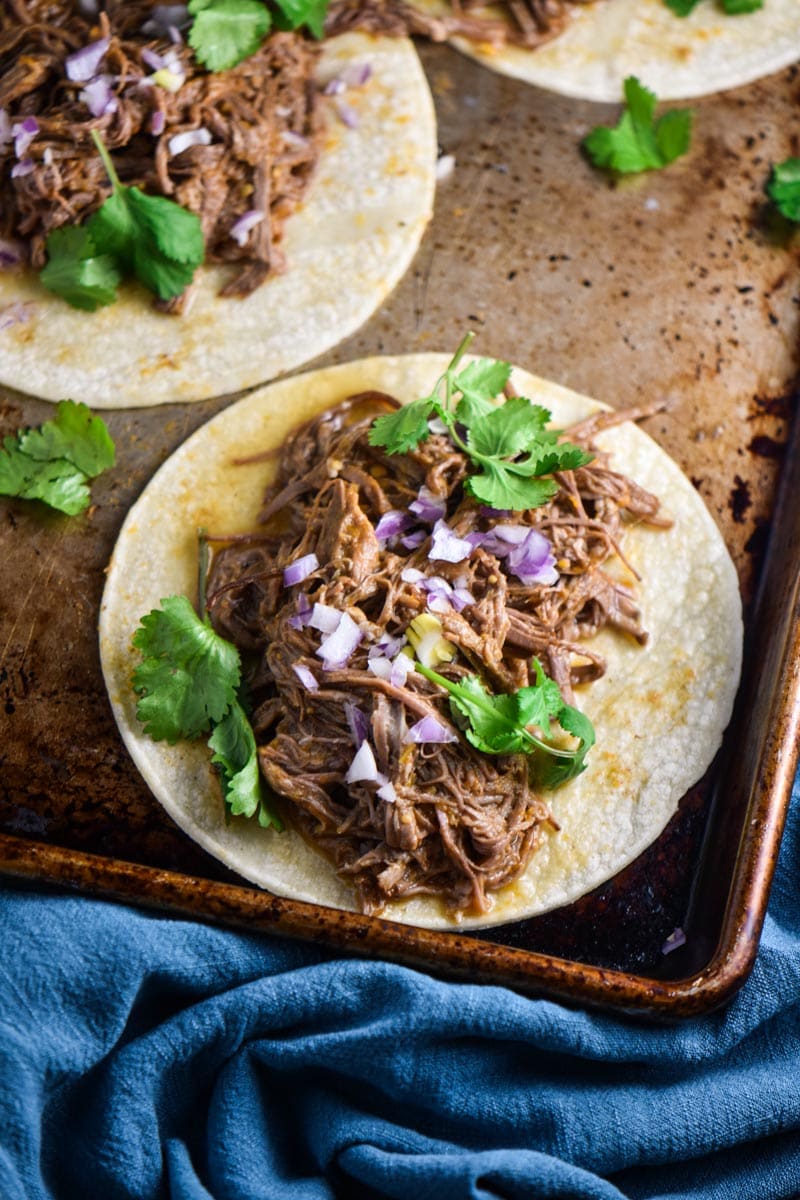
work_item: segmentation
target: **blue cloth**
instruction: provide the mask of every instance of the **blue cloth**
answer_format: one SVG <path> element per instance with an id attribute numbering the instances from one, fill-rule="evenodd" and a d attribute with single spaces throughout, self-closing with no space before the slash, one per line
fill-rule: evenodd
<path id="1" fill-rule="evenodd" d="M 563 1198 L 677 1200 L 769 1200 L 800 1196 L 800 818 L 797 787 L 755 973 L 727 1009 L 675 1027 L 656 1027 L 524 998 L 501 988 L 444 983 L 399 966 L 350 960 L 299 944 L 247 936 L 76 897 L 33 894 L 7 887 L 0 896 L 0 1195 L 3 1200 L 151 1200 L 321 1200 L 327 1198 L 422 1200 Z"/>

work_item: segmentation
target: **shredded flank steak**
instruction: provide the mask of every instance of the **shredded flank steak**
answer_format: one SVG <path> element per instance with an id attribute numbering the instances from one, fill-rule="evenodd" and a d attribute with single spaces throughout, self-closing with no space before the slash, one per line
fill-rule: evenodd
<path id="1" fill-rule="evenodd" d="M 526 754 L 487 755 L 474 748 L 458 729 L 445 694 L 402 659 L 411 621 L 432 610 L 455 654 L 435 669 L 454 682 L 476 672 L 495 695 L 534 684 L 534 655 L 569 700 L 575 686 L 601 677 L 606 662 L 585 640 L 606 626 L 642 642 L 647 640 L 634 595 L 603 566 L 618 556 L 628 520 L 666 526 L 656 498 L 611 468 L 599 450 L 590 465 L 556 475 L 559 491 L 546 505 L 522 513 L 502 514 L 484 508 L 464 491 L 468 462 L 445 435 L 434 433 L 409 454 L 391 456 L 368 442 L 373 417 L 397 408 L 392 397 L 372 391 L 352 398 L 299 428 L 281 448 L 276 482 L 267 491 L 258 531 L 235 538 L 212 537 L 215 552 L 207 589 L 208 610 L 216 630 L 239 647 L 247 664 L 261 769 L 289 820 L 332 859 L 340 876 L 353 885 L 362 909 L 377 913 L 388 900 L 422 894 L 439 896 L 451 914 L 487 912 L 494 893 L 522 873 L 551 819 L 547 805 L 531 786 Z M 509 568 L 510 559 L 491 551 L 492 539 L 509 522 L 539 531 L 550 542 L 558 579 L 552 584 L 524 584 Z M 321 631 L 317 615 L 346 614 L 360 635 L 339 664 L 320 662 Z M 454 536 L 475 542 L 467 558 L 456 563 L 430 558 L 436 510 Z M 589 450 L 598 427 L 621 418 L 614 414 L 597 416 L 567 431 L 570 440 Z M 416 742 L 408 731 L 428 717 L 448 740 Z M 367 745 L 376 770 L 354 780 L 354 756 Z M 302 581 L 286 585 L 286 567 L 305 562 Z"/>
<path id="2" fill-rule="evenodd" d="M 0 136 L 0 238 L 21 239 L 29 248 L 30 263 L 38 271 L 46 262 L 45 240 L 51 229 L 84 222 L 104 201 L 112 190 L 90 132 L 97 129 L 111 153 L 122 182 L 168 197 L 200 217 L 208 261 L 236 266 L 222 294 L 247 295 L 284 265 L 279 245 L 284 221 L 304 196 L 317 160 L 321 132 L 318 91 L 311 78 L 318 52 L 315 43 L 295 33 L 277 33 L 266 39 L 258 52 L 228 71 L 213 75 L 200 66 L 184 40 L 152 26 L 153 5 L 145 0 L 109 0 L 98 6 L 62 0 L 7 0 L 0 9 L 0 115 L 9 130 L 32 118 L 37 129 L 21 156 L 15 153 L 16 138 Z M 94 116 L 86 97 L 86 81 L 69 79 L 65 60 L 105 37 L 110 41 L 99 70 L 108 98 L 105 106 L 95 93 L 92 104 L 106 111 Z M 262 216 L 239 240 L 231 235 L 235 225 L 245 212 Z M 168 82 L 181 81 L 174 91 L 151 80 L 165 62 Z M 200 133 L 200 138 L 182 150 L 174 137 Z M 166 305 L 179 310 L 181 298 Z"/>

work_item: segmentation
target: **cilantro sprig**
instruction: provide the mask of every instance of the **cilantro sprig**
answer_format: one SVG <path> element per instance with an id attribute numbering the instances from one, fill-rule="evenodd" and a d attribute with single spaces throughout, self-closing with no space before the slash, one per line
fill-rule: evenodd
<path id="1" fill-rule="evenodd" d="M 114 444 L 102 419 L 93 415 L 85 404 L 63 399 L 56 407 L 55 416 L 37 428 L 19 431 L 15 437 L 5 437 L 0 455 L 0 494 L 25 499 L 37 499 L 68 515 L 75 515 L 85 510 L 90 504 L 89 480 L 112 466 L 115 459 Z"/>
<path id="2" fill-rule="evenodd" d="M 211 760 L 218 770 L 226 805 L 233 815 L 256 816 L 260 825 L 281 830 L 284 824 L 271 806 L 259 774 L 255 736 L 241 700 L 241 664 L 237 648 L 217 634 L 207 617 L 199 617 L 186 596 L 174 595 L 161 600 L 161 607 L 143 616 L 132 642 L 143 658 L 132 675 L 133 688 L 140 697 L 136 713 L 149 737 L 172 744 L 183 739 L 193 740 L 210 732 L 208 743 L 213 752 Z"/>
<path id="3" fill-rule="evenodd" d="M 455 683 L 417 661 L 415 667 L 425 678 L 443 688 L 448 694 L 453 715 L 471 744 L 482 752 L 497 755 L 523 752 L 531 757 L 530 769 L 532 781 L 541 788 L 553 790 L 586 770 L 585 757 L 596 740 L 592 721 L 577 709 L 565 703 L 556 682 L 546 676 L 538 660 L 533 659 L 537 683 L 508 694 L 491 694 L 477 675 L 470 675 Z M 556 746 L 530 729 L 531 725 L 547 735 L 553 721 L 579 741 L 575 750 Z"/>
<path id="4" fill-rule="evenodd" d="M 558 442 L 558 432 L 546 429 L 551 415 L 546 409 L 522 397 L 512 397 L 499 405 L 493 402 L 507 385 L 511 371 L 509 363 L 488 359 L 478 359 L 459 372 L 459 365 L 474 335 L 469 332 L 431 393 L 375 420 L 369 432 L 370 444 L 384 447 L 389 454 L 409 453 L 430 436 L 429 419 L 437 415 L 445 424 L 453 444 L 465 454 L 475 469 L 464 484 L 472 497 L 494 508 L 520 511 L 543 504 L 559 491 L 556 482 L 546 476 L 555 471 L 573 469 L 591 461 L 592 456 L 573 444 Z"/>
<path id="5" fill-rule="evenodd" d="M 199 62 L 213 73 L 230 69 L 257 51 L 263 39 L 272 27 L 291 31 L 305 25 L 318 40 L 323 37 L 327 0 L 274 0 L 273 12 L 262 0 L 190 0 L 188 9 L 193 21 L 188 40 Z"/>
<path id="6" fill-rule="evenodd" d="M 112 186 L 112 193 L 84 226 L 65 227 L 51 232 L 46 243 L 48 262 L 39 275 L 43 285 L 76 307 L 91 311 L 114 302 L 117 297 L 116 289 L 124 276 L 134 275 L 163 301 L 180 295 L 192 280 L 206 253 L 199 217 L 164 197 L 147 195 L 136 187 L 121 184 L 110 156 L 98 132 L 92 129 L 92 135 Z"/>
<path id="7" fill-rule="evenodd" d="M 626 107 L 617 125 L 613 128 L 599 126 L 593 129 L 582 143 L 593 165 L 626 174 L 662 168 L 687 152 L 690 144 L 693 113 L 691 109 L 671 110 L 655 121 L 657 97 L 634 76 L 629 76 L 623 84 Z"/>
<path id="8" fill-rule="evenodd" d="M 767 193 L 783 216 L 795 222 L 800 222 L 800 158 L 789 158 L 780 163 L 773 166 L 770 178 L 766 186 Z"/>
<path id="9" fill-rule="evenodd" d="M 720 0 L 722 10 L 729 15 L 738 15 L 757 11 L 763 7 L 763 0 Z M 679 17 L 689 16 L 700 0 L 664 0 L 667 6 Z"/>

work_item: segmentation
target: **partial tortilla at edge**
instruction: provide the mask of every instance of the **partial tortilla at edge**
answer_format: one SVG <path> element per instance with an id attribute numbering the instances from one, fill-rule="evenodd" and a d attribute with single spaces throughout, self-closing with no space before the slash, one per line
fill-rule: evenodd
<path id="1" fill-rule="evenodd" d="M 688 17 L 678 17 L 663 0 L 599 0 L 575 11 L 563 33 L 533 51 L 512 44 L 496 47 L 454 37 L 453 44 L 466 55 L 500 73 L 567 96 L 601 102 L 621 101 L 624 78 L 634 74 L 662 100 L 688 99 L 738 87 L 778 71 L 800 59 L 800 4 L 795 0 L 766 0 L 762 9 L 747 14 L 727 15 L 717 0 L 702 0 Z M 445 0 L 412 0 L 416 7 L 436 16 L 451 11 Z M 496 17 L 498 12 L 487 5 L 485 12 Z M 484 10 L 471 10 L 473 16 Z"/>
<path id="2" fill-rule="evenodd" d="M 285 273 L 272 277 L 247 298 L 224 298 L 217 295 L 231 269 L 217 266 L 200 269 L 186 314 L 172 317 L 153 310 L 151 294 L 133 282 L 121 288 L 117 302 L 92 314 L 78 310 L 46 291 L 33 273 L 0 273 L 0 383 L 52 401 L 75 396 L 96 409 L 150 406 L 175 401 L 194 401 L 241 390 L 272 379 L 317 356 L 356 330 L 376 309 L 402 277 L 415 254 L 433 210 L 437 146 L 435 116 L 429 88 L 411 41 L 347 34 L 325 43 L 317 77 L 323 83 L 345 72 L 357 78 L 354 66 L 370 65 L 370 77 L 363 86 L 349 88 L 345 98 L 357 127 L 349 129 L 330 108 L 322 154 L 305 202 L 287 221 L 282 246 L 288 265 Z"/>
<path id="3" fill-rule="evenodd" d="M 457 927 L 438 901 L 423 896 L 389 904 L 382 915 L 393 920 L 434 928 L 473 928 L 522 919 L 573 901 L 621 870 L 661 833 L 687 789 L 704 774 L 718 748 L 730 716 L 741 665 L 742 621 L 737 577 L 721 535 L 691 483 L 652 439 L 630 423 L 604 432 L 598 441 L 613 453 L 615 465 L 661 497 L 664 511 L 675 520 L 669 531 L 630 525 L 622 549 L 642 579 L 636 586 L 650 640 L 645 648 L 609 630 L 588 643 L 608 655 L 608 674 L 580 690 L 576 702 L 594 721 L 598 739 L 585 774 L 547 797 L 561 831 L 548 830 L 521 878 L 498 894 L 487 917 L 465 917 Z M 227 823 L 204 743 L 160 744 L 143 735 L 129 678 L 139 659 L 130 644 L 141 617 L 171 594 L 184 593 L 196 599 L 197 528 L 223 534 L 253 530 L 270 471 L 263 462 L 234 466 L 234 458 L 280 445 L 293 427 L 351 394 L 374 387 L 408 401 L 428 392 L 450 359 L 442 354 L 367 359 L 282 381 L 247 396 L 199 429 L 159 470 L 128 515 L 111 560 L 100 616 L 101 661 L 112 705 L 123 738 L 140 772 L 168 813 L 187 834 L 234 871 L 277 894 L 353 911 L 353 893 L 335 877 L 333 867 L 292 830 L 279 834 L 238 818 Z M 516 369 L 512 379 L 520 393 L 549 408 L 558 426 L 568 425 L 603 406 L 566 389 Z M 619 565 L 620 577 L 633 583 L 627 568 Z"/>

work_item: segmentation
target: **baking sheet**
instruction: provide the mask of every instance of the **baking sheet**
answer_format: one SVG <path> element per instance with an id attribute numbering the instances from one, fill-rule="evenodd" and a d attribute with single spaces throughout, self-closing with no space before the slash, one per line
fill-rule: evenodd
<path id="1" fill-rule="evenodd" d="M 618 407 L 664 397 L 670 408 L 645 426 L 687 471 L 718 521 L 737 566 L 749 612 L 760 577 L 791 420 L 800 355 L 800 238 L 766 207 L 763 187 L 771 164 L 799 151 L 796 137 L 800 76 L 795 68 L 737 91 L 697 101 L 692 152 L 666 169 L 614 184 L 587 165 L 578 142 L 594 124 L 616 120 L 617 108 L 569 100 L 499 77 L 442 46 L 420 48 L 437 107 L 440 146 L 456 165 L 439 186 L 434 219 L 412 268 L 388 302 L 364 328 L 313 366 L 379 353 L 454 349 L 468 327 L 477 330 L 476 352 L 501 357 Z M 781 598 L 779 642 L 759 652 L 760 705 L 751 743 L 736 742 L 734 778 L 741 781 L 734 844 L 714 875 L 700 855 L 713 792 L 730 768 L 720 764 L 705 786 L 693 791 L 660 842 L 626 874 L 565 912 L 485 940 L 446 935 L 447 946 L 420 935 L 413 946 L 383 922 L 341 924 L 338 914 L 306 914 L 254 892 L 187 841 L 169 822 L 136 773 L 115 730 L 100 673 L 95 631 L 104 569 L 124 514 L 154 470 L 185 436 L 229 401 L 223 399 L 107 415 L 118 453 L 117 467 L 93 484 L 93 506 L 84 516 L 66 519 L 33 504 L 0 499 L 0 856 L 7 871 L 285 932 L 324 939 L 597 1003 L 675 1012 L 716 1002 L 744 975 L 763 905 L 796 736 L 796 654 L 791 638 L 792 591 L 800 560 L 789 517 L 777 523 L 786 547 L 771 560 Z M 1 392 L 0 434 L 45 420 L 52 406 L 19 394 Z M 731 916 L 730 884 L 745 888 L 751 923 L 735 920 L 736 965 L 712 966 Z M 737 858 L 749 806 L 769 800 L 755 857 Z M 694 946 L 665 958 L 660 949 L 672 927 L 694 923 Z M 704 885 L 710 921 L 693 918 Z M 706 980 L 700 991 L 678 981 L 700 971 Z"/>

